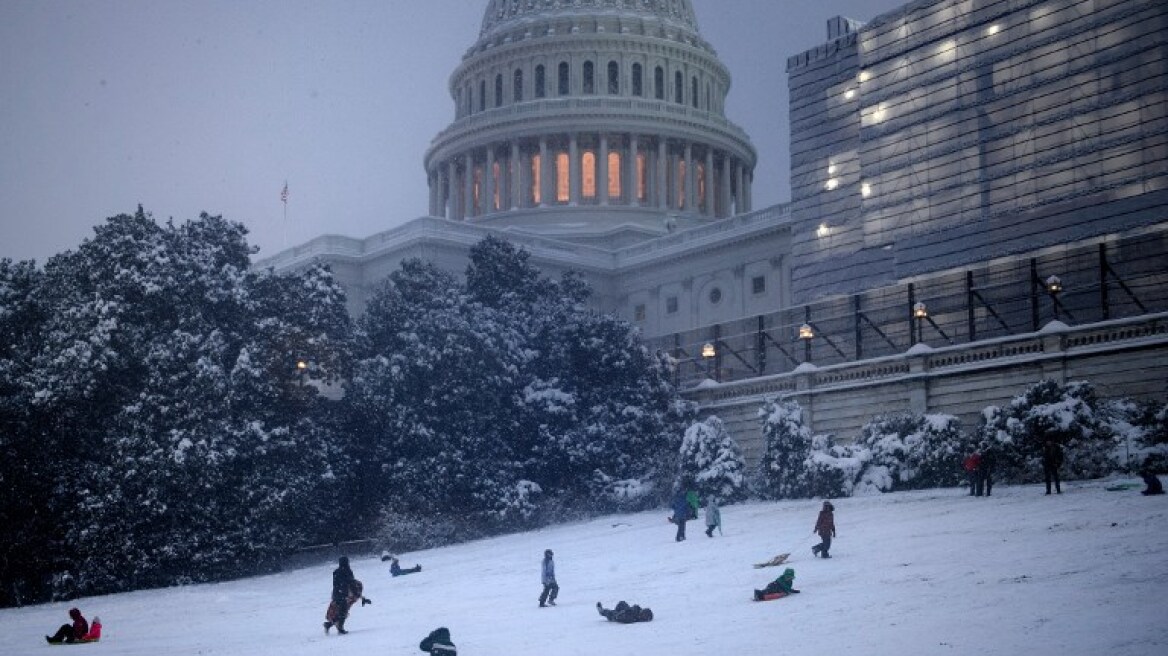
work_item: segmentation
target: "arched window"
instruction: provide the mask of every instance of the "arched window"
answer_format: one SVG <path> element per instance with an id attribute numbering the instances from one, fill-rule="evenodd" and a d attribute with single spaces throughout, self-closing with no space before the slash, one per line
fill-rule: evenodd
<path id="1" fill-rule="evenodd" d="M 570 197 L 569 166 L 569 158 L 568 154 L 564 152 L 560 152 L 556 156 L 555 162 L 556 166 L 556 202 L 565 203 L 569 201 Z"/>
<path id="2" fill-rule="evenodd" d="M 513 76 L 513 103 L 519 103 L 523 101 L 523 73 L 522 69 L 515 69 Z"/>
<path id="3" fill-rule="evenodd" d="M 693 77 L 691 81 L 691 103 L 694 108 L 698 108 L 700 95 L 699 90 L 698 81 L 696 77 Z"/>
<path id="4" fill-rule="evenodd" d="M 622 195 L 622 178 L 621 155 L 616 152 L 609 152 L 608 156 L 607 177 L 608 175 L 607 186 L 608 199 L 620 199 Z"/>
<path id="5" fill-rule="evenodd" d="M 665 98 L 664 83 L 664 71 L 662 67 L 659 66 L 655 68 L 654 75 L 654 95 L 655 99 L 662 100 Z"/>
<path id="6" fill-rule="evenodd" d="M 494 107 L 500 107 L 503 102 L 503 78 L 501 74 L 497 74 L 495 78 L 495 82 Z"/>
<path id="7" fill-rule="evenodd" d="M 569 77 L 570 71 L 568 62 L 560 62 L 558 69 L 558 95 L 563 96 L 568 95 L 570 87 L 569 86 Z"/>
<path id="8" fill-rule="evenodd" d="M 674 102 L 678 104 L 684 104 L 684 82 L 682 73 L 678 71 L 675 72 L 674 87 Z"/>
<path id="9" fill-rule="evenodd" d="M 473 113 L 473 98 L 472 87 L 469 81 L 465 87 L 466 109 L 466 114 L 470 114 Z"/>
<path id="10" fill-rule="evenodd" d="M 535 79 L 534 98 L 542 98 L 546 97 L 546 81 L 545 68 L 543 64 L 535 66 Z"/>
<path id="11" fill-rule="evenodd" d="M 584 199 L 590 200 L 595 199 L 597 195 L 596 164 L 596 156 L 593 151 L 587 150 L 582 153 L 581 160 L 581 169 L 582 195 Z"/>
<path id="12" fill-rule="evenodd" d="M 713 111 L 712 100 L 712 94 L 711 85 L 707 82 L 706 89 L 706 98 L 705 107 L 707 111 Z"/>
<path id="13" fill-rule="evenodd" d="M 591 94 L 595 93 L 594 74 L 594 65 L 592 61 L 585 61 L 583 65 L 583 94 Z"/>
<path id="14" fill-rule="evenodd" d="M 632 65 L 632 95 L 639 97 L 643 96 L 643 73 L 642 66 L 639 62 Z"/>
<path id="15" fill-rule="evenodd" d="M 486 107 L 486 91 L 485 80 L 480 80 L 479 91 L 479 98 L 478 109 L 480 112 L 485 111 Z"/>
<path id="16" fill-rule="evenodd" d="M 619 64 L 615 61 L 609 61 L 607 68 L 607 93 L 611 95 L 616 95 L 620 93 L 619 72 Z"/>

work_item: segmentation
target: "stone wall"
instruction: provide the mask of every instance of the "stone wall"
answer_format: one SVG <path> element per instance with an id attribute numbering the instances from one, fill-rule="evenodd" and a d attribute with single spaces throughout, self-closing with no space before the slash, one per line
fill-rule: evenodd
<path id="1" fill-rule="evenodd" d="M 875 415 L 896 411 L 951 414 L 959 417 L 967 431 L 976 427 L 983 407 L 1004 404 L 1034 383 L 1048 378 L 1062 382 L 1083 380 L 1095 385 L 1099 396 L 1161 402 L 1168 400 L 1168 312 L 1072 327 L 1053 321 L 1038 332 L 937 349 L 918 345 L 904 354 L 819 368 L 805 364 L 792 372 L 725 384 L 707 384 L 683 394 L 699 404 L 703 415 L 715 414 L 723 419 L 750 463 L 758 463 L 763 449 L 758 411 L 764 400 L 777 397 L 795 399 L 804 407 L 805 420 L 814 433 L 831 433 L 844 442 L 857 436 L 861 427 Z"/>

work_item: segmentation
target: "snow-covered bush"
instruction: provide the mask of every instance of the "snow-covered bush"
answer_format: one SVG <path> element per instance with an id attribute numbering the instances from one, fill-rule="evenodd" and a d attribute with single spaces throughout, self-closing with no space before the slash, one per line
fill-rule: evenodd
<path id="1" fill-rule="evenodd" d="M 1116 460 L 1126 472 L 1135 472 L 1145 468 L 1157 473 L 1168 473 L 1168 404 L 1140 403 L 1125 399 L 1106 402 L 1106 416 L 1116 439 Z"/>
<path id="2" fill-rule="evenodd" d="M 466 541 L 480 537 L 482 533 L 477 526 L 454 514 L 440 513 L 404 513 L 396 509 L 391 505 L 386 505 L 378 515 L 375 538 L 379 545 L 393 553 L 421 550 Z"/>
<path id="3" fill-rule="evenodd" d="M 1064 451 L 1063 475 L 1067 478 L 1092 478 L 1107 475 L 1116 469 L 1115 454 L 1116 444 L 1115 435 L 1103 406 L 1089 382 L 1073 382 L 1063 385 L 1051 380 L 1037 382 L 1004 407 L 990 406 L 983 410 L 979 433 L 980 441 L 999 449 L 996 465 L 996 477 L 1005 482 L 1025 483 L 1041 481 L 1041 449 L 1046 440 L 1052 440 L 1061 445 Z"/>
<path id="4" fill-rule="evenodd" d="M 808 464 L 809 494 L 814 497 L 825 498 L 835 498 L 851 496 L 855 493 L 865 494 L 878 493 L 879 489 L 874 490 L 870 481 L 861 481 L 861 476 L 869 456 L 867 450 L 854 448 L 849 445 L 836 445 L 831 434 L 813 435 Z"/>
<path id="5" fill-rule="evenodd" d="M 917 415 L 909 413 L 893 413 L 877 416 L 864 426 L 856 443 L 857 449 L 867 450 L 869 459 L 861 479 L 881 491 L 919 489 L 959 485 L 962 480 L 961 460 L 964 441 L 957 418 L 949 415 Z"/>
<path id="6" fill-rule="evenodd" d="M 759 470 L 759 491 L 764 497 L 772 499 L 803 498 L 812 493 L 810 459 L 812 444 L 811 431 L 803 424 L 802 409 L 798 401 L 772 399 L 764 404 L 757 413 L 761 419 L 763 439 L 765 447 Z"/>
<path id="7" fill-rule="evenodd" d="M 722 502 L 738 501 L 746 496 L 745 463 L 738 445 L 727 432 L 721 418 L 711 416 L 692 425 L 685 432 L 679 452 L 679 479 L 692 485 L 702 499 L 714 494 Z"/>

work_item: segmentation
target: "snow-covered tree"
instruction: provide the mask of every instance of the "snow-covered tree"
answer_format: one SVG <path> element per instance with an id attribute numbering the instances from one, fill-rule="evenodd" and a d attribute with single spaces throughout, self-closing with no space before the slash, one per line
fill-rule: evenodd
<path id="1" fill-rule="evenodd" d="M 949 415 L 919 415 L 904 412 L 879 415 L 863 426 L 855 445 L 858 450 L 867 450 L 868 456 L 863 477 L 882 491 L 918 489 L 959 485 L 962 481 L 961 461 L 966 445 L 957 418 Z"/>
<path id="2" fill-rule="evenodd" d="M 800 498 L 808 496 L 812 487 L 809 468 L 812 443 L 811 431 L 804 425 L 802 408 L 797 401 L 772 399 L 763 404 L 758 413 L 762 423 L 762 430 L 765 449 L 760 465 L 761 492 L 771 499 Z"/>
<path id="3" fill-rule="evenodd" d="M 723 421 L 714 415 L 695 423 L 686 430 L 679 451 L 679 477 L 684 487 L 695 489 L 702 499 L 714 495 L 723 503 L 743 499 L 747 492 L 745 472 L 746 466 L 740 448 L 726 430 Z"/>
<path id="4" fill-rule="evenodd" d="M 1065 462 L 1064 475 L 1068 478 L 1088 478 L 1106 475 L 1115 469 L 1115 436 L 1092 385 L 1086 382 L 1073 382 L 1063 385 L 1051 380 L 1037 382 L 1004 407 L 991 406 L 982 411 L 981 440 L 1000 446 L 1001 452 L 997 463 L 999 476 L 1007 482 L 1037 482 L 1041 476 L 1041 448 L 1046 439 L 1052 440 L 1063 446 Z"/>

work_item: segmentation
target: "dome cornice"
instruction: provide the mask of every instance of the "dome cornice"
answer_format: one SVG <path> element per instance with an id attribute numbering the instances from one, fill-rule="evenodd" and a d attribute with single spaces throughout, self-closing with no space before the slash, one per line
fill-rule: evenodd
<path id="1" fill-rule="evenodd" d="M 595 19 L 602 17 L 648 20 L 658 22 L 665 26 L 695 34 L 699 31 L 694 11 L 690 0 L 490 0 L 484 14 L 479 37 L 480 42 L 488 40 L 495 34 L 528 24 L 573 18 Z"/>

